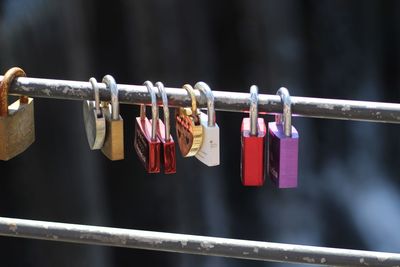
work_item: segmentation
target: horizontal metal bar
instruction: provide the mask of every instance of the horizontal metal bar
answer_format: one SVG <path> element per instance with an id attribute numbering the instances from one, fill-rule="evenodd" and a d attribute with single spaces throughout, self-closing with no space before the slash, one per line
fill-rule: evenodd
<path id="1" fill-rule="evenodd" d="M 292 104 L 292 113 L 297 116 L 321 118 L 394 123 L 400 123 L 400 104 L 376 102 L 314 98 L 291 96 Z M 23 94 L 35 97 L 53 98 L 75 100 L 94 100 L 92 88 L 89 82 L 31 78 L 20 77 L 15 80 L 10 89 L 10 94 L 19 95 Z M 248 111 L 250 106 L 248 88 L 245 93 L 240 93 L 224 91 L 213 91 L 215 100 L 215 109 L 224 111 L 241 112 Z M 150 104 L 150 97 L 145 86 L 118 84 L 120 102 L 124 104 Z M 275 114 L 283 112 L 280 97 L 275 95 L 259 94 L 259 112 Z M 186 91 L 178 88 L 166 88 L 170 107 L 190 106 L 190 99 L 187 95 Z M 104 84 L 99 84 L 100 96 L 101 100 L 110 100 L 110 94 Z M 206 99 L 197 92 L 195 93 L 200 107 L 206 108 Z M 161 99 L 157 99 L 160 106 L 162 104 Z M 1 81 L 4 76 L 0 76 Z"/>
<path id="2" fill-rule="evenodd" d="M 264 242 L 191 235 L 160 232 L 123 229 L 73 224 L 17 219 L 0 217 L 0 236 L 6 236 L 56 241 L 100 245 L 109 246 L 184 253 L 256 260 L 331 266 L 372 266 L 376 267 L 383 266 L 400 267 L 400 254 L 377 252 L 320 247 Z"/>

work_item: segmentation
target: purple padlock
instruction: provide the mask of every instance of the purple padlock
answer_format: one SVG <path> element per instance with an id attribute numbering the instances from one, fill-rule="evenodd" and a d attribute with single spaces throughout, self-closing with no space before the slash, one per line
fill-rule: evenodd
<path id="1" fill-rule="evenodd" d="M 291 101 L 289 91 L 283 87 L 278 90 L 277 95 L 281 96 L 281 100 L 283 105 L 283 115 L 277 115 L 275 117 L 275 122 L 268 123 L 268 172 L 270 178 L 278 188 L 295 188 L 298 184 L 298 154 L 299 136 L 297 130 L 291 124 Z M 283 116 L 283 123 L 282 121 L 282 117 Z"/>

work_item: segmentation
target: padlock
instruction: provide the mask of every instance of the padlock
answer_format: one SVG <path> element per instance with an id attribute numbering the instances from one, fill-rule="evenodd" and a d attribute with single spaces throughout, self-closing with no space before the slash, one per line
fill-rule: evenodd
<path id="1" fill-rule="evenodd" d="M 289 91 L 283 87 L 278 90 L 277 94 L 281 97 L 283 108 L 283 123 L 282 120 L 282 115 L 276 115 L 275 122 L 270 122 L 268 125 L 268 142 L 269 146 L 268 151 L 268 172 L 270 178 L 278 188 L 295 188 L 298 184 L 298 155 L 299 135 L 296 129 L 291 124 L 291 101 Z"/>
<path id="2" fill-rule="evenodd" d="M 199 90 L 203 94 L 204 94 L 207 100 L 207 115 L 200 111 L 200 123 L 203 129 L 203 135 L 202 144 L 200 148 L 195 157 L 206 165 L 209 166 L 216 166 L 220 164 L 220 145 L 219 147 L 220 131 L 218 125 L 216 124 L 214 104 L 214 97 L 211 89 L 205 82 L 199 82 L 195 84 L 195 89 Z"/>
<path id="3" fill-rule="evenodd" d="M 200 113 L 197 107 L 196 97 L 193 87 L 186 83 L 183 87 L 188 93 L 191 98 L 192 108 L 181 108 L 177 109 L 176 114 L 176 130 L 178 141 L 179 146 L 182 156 L 186 157 L 190 157 L 196 155 L 202 143 L 203 129 L 200 123 L 200 119 L 199 117 Z"/>
<path id="4" fill-rule="evenodd" d="M 145 168 L 148 173 L 160 173 L 160 153 L 161 145 L 160 141 L 157 136 L 158 109 L 156 95 L 153 88 L 153 84 L 149 81 L 147 81 L 143 84 L 146 86 L 151 98 L 152 123 L 146 118 L 146 109 L 144 104 L 140 106 L 140 117 L 136 117 L 135 130 L 134 146 L 140 160 L 143 164 Z"/>
<path id="5" fill-rule="evenodd" d="M 170 117 L 168 105 L 168 100 L 166 92 L 164 86 L 161 82 L 157 82 L 156 84 L 163 103 L 164 122 L 160 119 L 158 119 L 157 136 L 162 144 L 162 148 L 164 171 L 165 174 L 171 174 L 176 173 L 176 151 L 174 139 L 170 133 Z"/>
<path id="6" fill-rule="evenodd" d="M 106 124 L 105 119 L 103 115 L 102 109 L 100 107 L 99 88 L 96 79 L 92 77 L 89 81 L 91 85 L 94 92 L 94 96 L 95 100 L 94 101 L 88 100 L 83 101 L 83 114 L 86 134 L 89 146 L 91 150 L 101 149 L 103 146 L 105 137 L 106 129 Z"/>
<path id="7" fill-rule="evenodd" d="M 26 96 L 22 96 L 8 107 L 8 93 L 10 85 L 16 77 L 26 77 L 25 72 L 19 68 L 15 67 L 8 70 L 3 77 L 3 79 L 0 84 L 0 160 L 6 161 L 24 152 L 35 140 L 34 115 L 34 99 Z"/>
<path id="8" fill-rule="evenodd" d="M 113 161 L 120 160 L 124 159 L 124 137 L 123 120 L 119 113 L 118 90 L 117 85 L 114 79 L 111 75 L 107 75 L 103 77 L 102 82 L 106 84 L 107 89 L 109 89 L 111 93 L 111 103 L 103 102 L 102 110 L 106 123 L 106 131 L 105 138 L 103 146 L 101 150 L 104 155 Z"/>
<path id="9" fill-rule="evenodd" d="M 241 143 L 242 145 L 241 162 L 242 185 L 246 186 L 262 186 L 265 179 L 265 155 L 266 131 L 266 125 L 263 118 L 258 118 L 258 87 L 254 85 L 250 88 L 250 118 L 244 118 L 242 122 L 241 133 Z"/>

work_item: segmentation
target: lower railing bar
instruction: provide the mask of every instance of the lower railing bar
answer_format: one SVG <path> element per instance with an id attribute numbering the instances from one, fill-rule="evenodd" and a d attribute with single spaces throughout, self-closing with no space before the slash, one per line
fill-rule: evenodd
<path id="1" fill-rule="evenodd" d="M 400 267 L 400 254 L 366 251 L 299 245 L 253 241 L 181 234 L 104 227 L 28 220 L 0 217 L 0 235 L 5 236 L 38 239 L 54 241 L 78 243 L 162 251 L 218 256 L 234 258 L 267 261 L 297 263 L 314 265 L 337 266 L 383 266 Z"/>

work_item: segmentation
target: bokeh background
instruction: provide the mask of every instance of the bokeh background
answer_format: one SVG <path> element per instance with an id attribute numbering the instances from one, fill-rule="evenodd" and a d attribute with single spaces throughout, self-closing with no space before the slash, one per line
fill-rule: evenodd
<path id="1" fill-rule="evenodd" d="M 119 162 L 110 162 L 98 151 L 90 151 L 85 136 L 82 114 L 82 102 L 35 98 L 36 141 L 25 153 L 8 162 L 0 162 L 0 212 L 2 216 L 236 238 L 345 248 L 400 252 L 400 230 L 399 126 L 388 124 L 297 118 L 293 121 L 301 136 L 299 174 L 299 188 L 294 190 L 275 190 L 269 180 L 262 188 L 244 188 L 240 180 L 240 123 L 245 114 L 217 112 L 217 120 L 221 129 L 221 163 L 219 167 L 209 168 L 193 158 L 185 159 L 178 157 L 178 174 L 169 176 L 146 174 L 133 150 L 133 130 L 135 117 L 139 114 L 138 106 L 121 106 L 121 113 L 125 121 L 125 138 L 126 160 Z M 167 86 L 175 87 L 204 80 L 215 90 L 248 92 L 250 85 L 257 84 L 262 93 L 274 94 L 280 86 L 288 87 L 292 95 L 302 96 L 395 102 L 399 100 L 400 1 L 326 1 L 256 0 L 212 1 L 159 0 L 133 1 L 124 0 L 104 1 L 0 0 L 0 68 L 2 73 L 12 66 L 20 66 L 32 77 L 87 81 L 92 75 L 99 80 L 106 74 L 112 74 L 118 83 L 141 84 L 146 80 L 161 81 Z M 1 266 L 193 266 L 293 266 L 288 264 L 270 263 L 169 253 L 8 238 L 1 237 L 0 242 Z M 271 121 L 273 116 L 265 116 L 266 121 Z"/>

